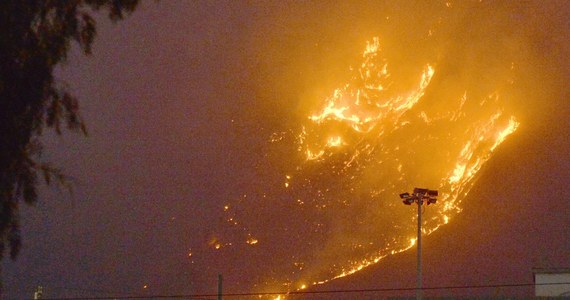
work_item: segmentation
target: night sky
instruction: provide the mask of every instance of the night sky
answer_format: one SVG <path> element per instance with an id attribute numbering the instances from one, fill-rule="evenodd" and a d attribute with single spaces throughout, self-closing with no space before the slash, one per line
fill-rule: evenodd
<path id="1" fill-rule="evenodd" d="M 494 151 L 471 184 L 469 194 L 461 199 L 461 212 L 452 216 L 451 221 L 424 239 L 424 287 L 532 283 L 532 267 L 566 268 L 570 266 L 570 204 L 567 190 L 570 182 L 568 100 L 570 7 L 565 1 L 493 2 L 482 1 L 330 2 L 299 3 L 278 1 L 238 2 L 145 1 L 128 19 L 115 24 L 98 15 L 98 33 L 91 57 L 83 57 L 76 48 L 56 74 L 60 81 L 80 99 L 81 113 L 87 124 L 89 135 L 44 133 L 45 159 L 61 167 L 73 180 L 73 192 L 42 186 L 39 201 L 34 207 L 22 206 L 23 249 L 16 261 L 5 260 L 1 266 L 5 299 L 31 298 L 37 285 L 43 286 L 46 297 L 87 297 L 117 295 L 215 294 L 218 274 L 223 274 L 225 292 L 284 291 L 287 287 L 264 282 L 283 279 L 279 267 L 293 262 L 282 253 L 316 253 L 301 231 L 310 215 L 289 215 L 286 195 L 276 191 L 298 158 L 288 152 L 293 146 L 277 146 L 269 140 L 295 133 L 322 99 L 348 80 L 347 70 L 359 63 L 363 49 L 374 37 L 379 37 L 387 58 L 394 67 L 393 81 L 396 89 L 416 80 L 425 62 L 435 64 L 435 75 L 419 107 L 445 109 L 454 96 L 466 93 L 480 100 L 499 88 L 505 111 L 516 116 L 521 126 Z M 415 287 L 415 249 L 388 257 L 357 273 L 308 290 L 363 289 Z M 532 296 L 532 287 L 430 291 L 429 296 Z M 253 232 L 237 232 L 227 225 L 226 205 L 236 207 Z M 394 216 L 407 218 L 411 229 L 414 210 L 401 204 L 397 196 L 381 200 L 397 203 Z M 414 294 L 410 292 L 335 294 L 342 299 Z M 238 239 L 259 238 L 259 245 L 236 246 Z M 407 189 L 437 181 L 407 181 Z M 317 255 L 308 265 L 334 261 Z M 316 192 L 305 187 L 297 191 L 309 198 Z M 263 200 L 265 194 L 274 195 L 279 206 Z M 264 241 L 275 236 L 276 246 L 264 247 Z M 217 251 L 211 248 L 217 243 L 234 243 Z M 316 266 L 308 269 L 312 276 L 323 270 Z M 302 175 L 311 179 L 311 168 L 304 168 Z M 334 243 L 327 245 L 326 256 L 334 251 Z M 342 214 L 349 220 L 365 216 Z M 296 232 L 290 236 L 279 235 L 290 229 Z M 355 208 L 355 212 L 367 211 L 369 206 Z M 384 210 L 382 217 L 390 218 L 392 212 Z M 392 224 L 379 220 L 365 224 Z M 320 176 L 323 186 L 332 183 Z"/>

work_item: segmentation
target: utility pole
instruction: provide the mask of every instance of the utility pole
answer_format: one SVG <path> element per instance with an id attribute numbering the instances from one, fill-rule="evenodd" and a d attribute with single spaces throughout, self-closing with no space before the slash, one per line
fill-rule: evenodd
<path id="1" fill-rule="evenodd" d="M 421 251 L 422 233 L 421 227 L 422 223 L 422 215 L 421 211 L 422 205 L 425 199 L 427 205 L 436 203 L 438 194 L 438 190 L 432 190 L 421 188 L 415 188 L 413 194 L 405 193 L 399 195 L 405 205 L 410 205 L 413 203 L 417 203 L 417 237 L 416 241 L 417 251 L 417 267 L 416 290 L 416 300 L 422 300 L 422 255 Z"/>
<path id="2" fill-rule="evenodd" d="M 220 274 L 218 274 L 218 298 L 216 299 L 221 300 L 222 300 L 222 275 Z"/>

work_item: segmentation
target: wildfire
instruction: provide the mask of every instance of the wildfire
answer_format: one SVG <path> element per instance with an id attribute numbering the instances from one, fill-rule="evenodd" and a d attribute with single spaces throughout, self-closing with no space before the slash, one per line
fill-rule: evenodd
<path id="1" fill-rule="evenodd" d="M 424 98 L 437 70 L 431 63 L 420 66 L 412 76 L 414 84 L 405 88 L 392 89 L 394 78 L 390 72 L 391 64 L 382 57 L 379 37 L 366 44 L 359 67 L 352 70 L 351 80 L 332 92 L 315 112 L 309 115 L 291 139 L 285 134 L 275 134 L 270 138 L 273 143 L 294 142 L 302 163 L 293 166 L 279 186 L 282 190 L 273 197 L 281 201 L 280 209 L 289 209 L 287 221 L 304 218 L 291 223 L 296 231 L 281 223 L 271 228 L 272 234 L 290 237 L 290 241 L 304 244 L 288 248 L 283 253 L 295 262 L 290 270 L 286 268 L 281 269 L 282 281 L 299 290 L 352 274 L 380 261 L 387 256 L 405 251 L 415 246 L 416 239 L 408 237 L 414 233 L 414 215 L 398 205 L 397 194 L 421 182 L 429 182 L 431 187 L 441 192 L 436 206 L 430 206 L 429 216 L 423 223 L 424 235 L 429 235 L 443 225 L 449 223 L 453 216 L 461 211 L 461 202 L 469 192 L 477 175 L 499 145 L 518 128 L 519 123 L 501 104 L 499 90 L 482 99 L 472 98 L 464 90 L 451 99 Z M 254 245 L 259 241 L 248 234 L 245 238 L 247 244 Z M 265 226 L 273 220 L 269 219 L 264 221 L 252 220 Z M 218 249 L 220 243 L 215 239 L 210 245 Z M 286 206 L 282 202 L 289 201 L 296 205 Z M 264 192 L 260 198 L 268 202 Z M 295 185 L 291 184 L 291 177 L 295 177 Z M 262 218 L 263 214 L 256 214 L 255 218 Z M 248 232 L 248 227 L 243 227 L 241 231 Z M 228 212 L 229 204 L 223 209 Z M 283 268 L 279 263 L 275 268 Z"/>

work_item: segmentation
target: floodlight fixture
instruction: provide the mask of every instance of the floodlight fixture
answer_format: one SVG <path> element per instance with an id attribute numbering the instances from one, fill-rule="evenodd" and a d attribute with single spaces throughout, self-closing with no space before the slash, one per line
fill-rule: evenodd
<path id="1" fill-rule="evenodd" d="M 424 188 L 415 188 L 413 193 L 417 196 L 426 194 L 429 190 Z"/>

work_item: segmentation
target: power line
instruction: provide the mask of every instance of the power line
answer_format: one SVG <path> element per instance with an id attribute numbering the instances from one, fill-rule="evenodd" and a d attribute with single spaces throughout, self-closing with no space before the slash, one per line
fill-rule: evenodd
<path id="1" fill-rule="evenodd" d="M 410 288 L 384 288 L 362 289 L 325 290 L 323 291 L 292 291 L 256 293 L 231 293 L 223 294 L 224 297 L 254 296 L 291 295 L 325 294 L 354 293 L 388 292 L 409 291 L 413 291 L 418 288 Z M 85 300 L 138 299 L 150 299 L 179 298 L 207 300 L 217 298 L 217 294 L 188 294 L 184 295 L 156 295 L 140 296 L 86 297 L 60 298 L 44 298 L 44 300 Z M 427 287 L 423 287 L 422 290 L 435 290 L 458 289 L 474 289 L 489 288 L 512 287 L 542 286 L 549 285 L 570 285 L 570 282 L 560 282 L 558 283 L 527 283 L 505 284 L 471 285 L 447 286 Z"/>

